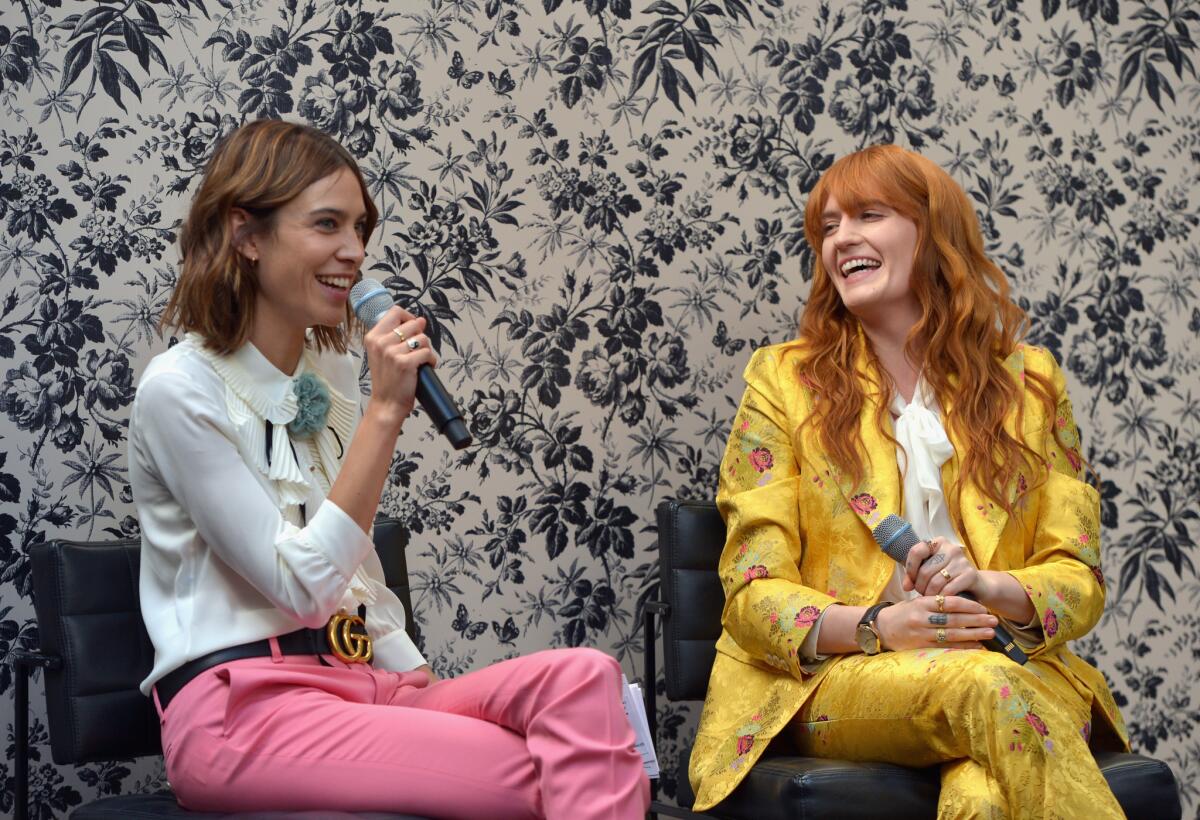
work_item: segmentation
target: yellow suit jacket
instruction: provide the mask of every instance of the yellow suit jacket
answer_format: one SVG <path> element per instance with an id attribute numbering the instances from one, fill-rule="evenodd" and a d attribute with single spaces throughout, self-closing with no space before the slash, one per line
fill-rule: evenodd
<path id="1" fill-rule="evenodd" d="M 901 513 L 902 491 L 895 447 L 876 426 L 879 395 L 868 395 L 859 423 L 866 454 L 866 478 L 856 487 L 836 469 L 810 428 L 796 432 L 812 409 L 815 394 L 798 378 L 799 341 L 758 349 L 745 370 L 746 388 L 723 459 L 717 502 L 727 526 L 727 542 L 718 566 L 726 597 L 716 658 L 689 766 L 700 812 L 716 804 L 732 791 L 772 739 L 791 720 L 840 656 L 801 670 L 798 649 L 820 614 L 830 604 L 867 605 L 877 601 L 895 568 L 870 535 L 875 524 L 889 513 Z M 1058 397 L 1056 414 L 1049 418 L 1029 392 L 1022 427 L 1026 442 L 1044 455 L 1051 469 L 1047 481 L 1020 501 L 1017 514 L 1011 517 L 968 484 L 959 499 L 967 547 L 978 568 L 1009 571 L 1026 587 L 1043 627 L 1043 643 L 1029 650 L 1031 661 L 1052 664 L 1128 748 L 1127 737 L 1119 711 L 1101 673 L 1072 653 L 1065 644 L 1088 633 L 1103 612 L 1105 592 L 1099 552 L 1099 495 L 1083 480 L 1077 433 L 1061 370 L 1048 351 L 1026 345 L 1018 348 L 1004 364 L 1023 383 L 1026 370 L 1050 377 Z M 959 473 L 958 452 L 943 466 L 943 486 L 949 488 Z M 1070 446 L 1064 451 L 1053 438 L 1052 424 Z M 1015 436 L 1016 408 L 1005 422 Z M 862 355 L 857 370 L 866 377 L 868 365 Z"/>

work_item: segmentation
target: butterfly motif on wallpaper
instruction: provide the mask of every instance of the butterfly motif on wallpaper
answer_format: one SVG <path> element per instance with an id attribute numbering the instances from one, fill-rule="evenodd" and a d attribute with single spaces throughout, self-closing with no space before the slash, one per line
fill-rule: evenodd
<path id="1" fill-rule="evenodd" d="M 734 339 L 729 337 L 727 327 L 723 320 L 719 320 L 717 326 L 717 331 L 712 340 L 713 344 L 727 356 L 732 356 L 744 348 L 747 341 L 740 339 Z"/>
<path id="2" fill-rule="evenodd" d="M 982 87 L 987 84 L 990 78 L 988 74 L 976 74 L 973 70 L 972 62 L 969 57 L 964 56 L 959 70 L 956 77 L 965 84 L 972 90 L 978 90 Z"/>
<path id="3" fill-rule="evenodd" d="M 498 75 L 491 71 L 487 71 L 487 76 L 494 92 L 499 95 L 507 98 L 516 87 L 515 83 L 508 68 L 504 68 Z"/>
<path id="4" fill-rule="evenodd" d="M 470 640 L 474 640 L 486 631 L 488 625 L 487 621 L 472 621 L 464 604 L 459 603 L 456 612 L 456 616 L 452 624 L 452 628 L 460 635 Z"/>
<path id="5" fill-rule="evenodd" d="M 453 52 L 451 65 L 447 71 L 449 77 L 455 81 L 457 85 L 468 90 L 483 78 L 483 72 L 476 70 L 466 70 L 463 56 L 459 50 Z"/>

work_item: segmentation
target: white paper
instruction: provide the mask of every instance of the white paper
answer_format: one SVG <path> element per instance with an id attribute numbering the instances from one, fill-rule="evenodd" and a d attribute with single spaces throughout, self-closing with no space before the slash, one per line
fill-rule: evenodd
<path id="1" fill-rule="evenodd" d="M 622 674 L 623 692 L 623 705 L 628 719 L 635 735 L 635 747 L 641 756 L 646 774 L 653 779 L 658 778 L 660 772 L 657 757 L 651 736 L 642 693 L 638 684 L 630 684 Z"/>

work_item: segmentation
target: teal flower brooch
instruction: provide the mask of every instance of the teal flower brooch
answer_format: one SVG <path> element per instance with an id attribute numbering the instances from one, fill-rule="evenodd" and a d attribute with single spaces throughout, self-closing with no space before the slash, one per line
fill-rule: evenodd
<path id="1" fill-rule="evenodd" d="M 293 381 L 292 388 L 298 404 L 296 416 L 287 426 L 291 435 L 297 438 L 304 438 L 312 436 L 324 429 L 331 404 L 329 389 L 323 380 L 311 372 L 306 372 Z"/>

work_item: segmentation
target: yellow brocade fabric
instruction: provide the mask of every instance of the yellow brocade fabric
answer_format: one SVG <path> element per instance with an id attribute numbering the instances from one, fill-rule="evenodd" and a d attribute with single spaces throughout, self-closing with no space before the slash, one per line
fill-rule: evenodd
<path id="1" fill-rule="evenodd" d="M 1056 786 L 1036 783 L 1046 772 L 996 771 L 1052 756 L 1072 773 L 1071 756 L 1087 754 L 1091 729 L 1125 749 L 1129 745 L 1121 716 L 1101 673 L 1068 650 L 1067 641 L 1082 637 L 1099 619 L 1106 599 L 1099 552 L 1099 495 L 1083 478 L 1076 430 L 1062 372 L 1047 350 L 1021 345 L 1004 365 L 1023 384 L 1027 370 L 1049 378 L 1059 398 L 1051 418 L 1028 392 L 1020 435 L 1047 460 L 1049 477 L 1020 500 L 1017 515 L 1010 516 L 968 484 L 957 498 L 966 548 L 979 568 L 1009 572 L 1026 587 L 1043 628 L 1043 643 L 1026 649 L 1031 661 L 1023 668 L 984 650 L 913 650 L 870 657 L 849 654 L 802 666 L 798 649 L 823 610 L 834 603 L 865 606 L 878 600 L 895 566 L 872 539 L 871 530 L 888 513 L 902 513 L 901 481 L 894 445 L 876 423 L 879 396 L 861 352 L 858 367 L 867 395 L 859 425 L 865 452 L 865 479 L 853 487 L 822 450 L 810 426 L 798 432 L 817 399 L 798 374 L 799 341 L 758 349 L 745 370 L 746 388 L 723 459 L 717 501 L 728 530 L 719 570 L 726 597 L 716 658 L 689 768 L 698 812 L 710 808 L 732 791 L 773 738 L 792 724 L 806 754 L 927 764 L 979 754 L 982 748 L 948 745 L 933 736 L 940 729 L 933 715 L 916 710 L 902 715 L 927 756 L 918 758 L 900 732 L 877 731 L 858 740 L 818 724 L 844 717 L 858 721 L 878 705 L 877 718 L 892 720 L 906 704 L 881 685 L 868 703 L 858 697 L 854 674 L 908 681 L 896 691 L 928 690 L 935 669 L 940 693 L 969 693 L 973 710 L 954 719 L 987 722 L 966 746 L 990 733 L 988 767 L 959 762 L 943 766 L 944 816 L 956 816 L 955 793 L 969 804 L 987 794 L 1015 793 L 999 779 L 1038 789 L 1037 804 Z M 947 429 L 957 453 L 942 468 L 943 487 L 952 487 L 960 469 L 959 444 Z M 921 703 L 945 720 L 946 699 L 906 697 L 911 705 Z M 1022 475 L 1011 493 L 1036 483 L 1039 477 Z M 1018 816 L 1052 816 L 1061 812 L 1038 809 Z M 1093 762 L 1075 760 L 1091 767 L 1084 780 L 1100 776 Z M 1005 424 L 1017 436 L 1015 407 Z M 1068 448 L 1060 447 L 1052 432 L 1056 427 Z M 1095 797 L 1085 810 L 1098 817 Z M 982 702 L 996 714 L 978 713 Z M 806 742 L 803 727 L 816 728 Z"/>

